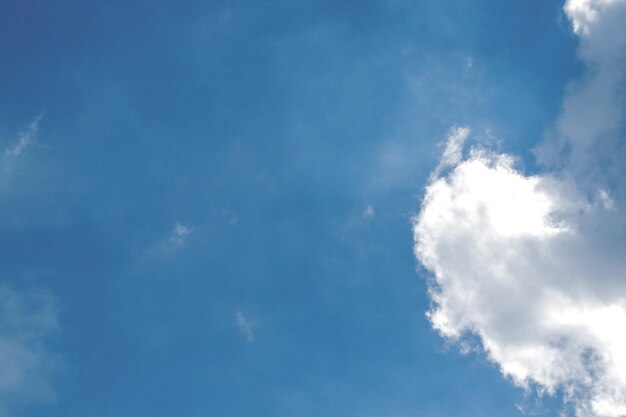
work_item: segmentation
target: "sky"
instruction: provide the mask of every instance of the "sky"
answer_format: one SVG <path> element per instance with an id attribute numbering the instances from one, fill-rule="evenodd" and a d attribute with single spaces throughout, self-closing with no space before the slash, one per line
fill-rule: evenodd
<path id="1" fill-rule="evenodd" d="M 622 0 L 480 0 L 154 1 L 0 0 L 0 417 L 270 416 L 275 417 L 511 417 L 534 416 L 618 417 L 626 415 L 626 289 L 625 158 L 626 2 Z"/>

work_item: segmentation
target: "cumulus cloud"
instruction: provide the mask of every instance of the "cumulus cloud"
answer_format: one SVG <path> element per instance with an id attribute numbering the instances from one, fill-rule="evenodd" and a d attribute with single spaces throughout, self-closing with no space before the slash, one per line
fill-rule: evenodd
<path id="1" fill-rule="evenodd" d="M 593 234 L 594 227 L 602 217 L 610 216 L 602 202 L 586 199 L 568 182 L 548 175 L 527 176 L 515 169 L 515 159 L 509 155 L 474 149 L 446 175 L 434 179 L 427 188 L 422 209 L 414 224 L 415 252 L 421 262 L 435 276 L 429 292 L 434 305 L 429 314 L 433 327 L 446 337 L 459 341 L 469 332 L 478 335 L 488 356 L 518 385 L 528 388 L 535 384 L 541 390 L 551 393 L 563 388 L 570 400 L 576 401 L 580 411 L 589 409 L 599 416 L 621 416 L 626 406 L 626 372 L 626 320 L 626 261 L 603 251 L 612 237 Z M 620 396 L 615 396 L 615 387 L 621 387 Z"/>
<path id="2" fill-rule="evenodd" d="M 570 0 L 565 4 L 564 9 L 572 22 L 574 32 L 583 35 L 588 34 L 591 27 L 595 25 L 603 10 L 612 5 L 620 2 L 620 0 Z"/>
<path id="3" fill-rule="evenodd" d="M 7 415 L 8 411 L 12 404 L 19 402 L 48 401 L 54 399 L 54 392 L 50 380 L 51 373 L 56 367 L 57 359 L 47 346 L 48 338 L 59 331 L 56 304 L 53 298 L 46 294 L 18 292 L 4 286 L 0 286 L 0 415 Z"/>
<path id="4" fill-rule="evenodd" d="M 475 147 L 464 153 L 463 145 L 470 132 L 465 128 L 453 128 L 440 162 L 430 178 L 420 210 L 413 223 L 416 257 L 433 276 L 429 288 L 432 304 L 428 316 L 435 329 L 467 350 L 468 335 L 477 335 L 485 354 L 518 386 L 551 394 L 560 389 L 579 417 L 617 417 L 626 415 L 626 256 L 625 189 L 623 108 L 626 74 L 626 0 L 569 0 L 564 8 L 581 40 L 579 54 L 589 69 L 587 75 L 569 89 L 554 130 L 536 153 L 547 169 L 543 174 L 527 175 L 519 168 L 515 157 Z"/>
<path id="5" fill-rule="evenodd" d="M 626 149 L 624 145 L 624 103 L 626 99 L 624 84 L 626 77 L 626 0 L 570 0 L 565 4 L 565 9 L 575 29 L 580 36 L 579 56 L 586 65 L 585 76 L 570 85 L 563 103 L 561 113 L 550 136 L 537 150 L 538 160 L 549 167 L 560 170 L 584 183 L 610 182 L 610 176 L 624 176 Z"/>

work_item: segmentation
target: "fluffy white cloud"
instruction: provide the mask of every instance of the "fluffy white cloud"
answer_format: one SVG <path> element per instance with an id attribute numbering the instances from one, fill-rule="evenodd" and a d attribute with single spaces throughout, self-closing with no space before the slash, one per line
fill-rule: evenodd
<path id="1" fill-rule="evenodd" d="M 47 339 L 59 330 L 57 319 L 57 310 L 53 298 L 46 294 L 17 292 L 4 286 L 0 286 L 0 416 L 7 415 L 10 405 L 17 402 L 50 401 L 55 395 L 50 383 L 50 375 L 56 366 L 57 359 L 47 346 Z"/>
<path id="2" fill-rule="evenodd" d="M 538 383 L 540 390 L 552 392 L 561 387 L 577 404 L 580 415 L 588 408 L 596 416 L 621 416 L 626 408 L 626 331 L 626 296 L 626 261 L 601 250 L 611 243 L 611 236 L 589 233 L 601 218 L 612 215 L 601 201 L 588 201 L 578 194 L 570 183 L 548 176 L 525 176 L 516 170 L 512 156 L 474 149 L 445 176 L 434 178 L 427 188 L 422 209 L 414 224 L 415 252 L 421 262 L 435 276 L 429 292 L 434 304 L 429 314 L 432 324 L 442 335 L 460 342 L 467 331 L 478 335 L 486 352 L 515 383 L 526 388 Z"/>
<path id="3" fill-rule="evenodd" d="M 565 3 L 564 9 L 571 21 L 575 32 L 581 35 L 585 35 L 589 33 L 590 29 L 597 24 L 597 21 L 602 14 L 606 13 L 605 9 L 617 3 L 620 3 L 621 0 L 569 0 Z"/>
<path id="4" fill-rule="evenodd" d="M 538 150 L 538 157 L 551 172 L 531 177 L 516 169 L 514 157 L 476 148 L 463 157 L 463 144 L 470 131 L 457 128 L 452 130 L 440 163 L 430 178 L 421 209 L 413 224 L 416 257 L 434 276 L 429 288 L 433 305 L 429 315 L 433 327 L 446 337 L 463 343 L 465 335 L 477 334 L 488 357 L 517 385 L 550 393 L 560 389 L 574 406 L 578 416 L 617 417 L 626 415 L 626 260 L 623 255 L 626 251 L 626 173 L 623 125 L 626 71 L 626 0 L 568 0 L 565 10 L 581 40 L 579 52 L 588 69 L 587 76 L 569 88 L 553 133 Z"/>

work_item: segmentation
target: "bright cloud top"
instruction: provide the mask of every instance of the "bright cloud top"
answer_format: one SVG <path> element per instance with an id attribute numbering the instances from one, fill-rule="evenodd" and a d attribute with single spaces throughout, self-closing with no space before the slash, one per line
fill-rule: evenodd
<path id="1" fill-rule="evenodd" d="M 550 393 L 561 390 L 573 405 L 578 416 L 617 417 L 626 415 L 626 271 L 623 212 L 626 184 L 623 168 L 623 102 L 626 49 L 626 4 L 624 0 L 569 0 L 564 8 L 581 40 L 580 55 L 590 69 L 586 77 L 569 89 L 553 136 L 539 149 L 538 156 L 554 170 L 552 174 L 528 176 L 516 168 L 514 157 L 474 147 L 463 157 L 464 143 L 469 134 L 468 128 L 453 128 L 440 162 L 430 178 L 421 209 L 413 224 L 416 257 L 434 275 L 429 291 L 433 302 L 429 317 L 434 328 L 447 338 L 463 343 L 466 334 L 478 335 L 487 356 L 517 385 Z"/>
<path id="2" fill-rule="evenodd" d="M 568 0 L 564 8 L 572 23 L 574 31 L 578 34 L 583 35 L 588 34 L 591 28 L 597 21 L 602 13 L 606 13 L 606 9 L 616 4 L 623 3 L 623 0 Z"/>
<path id="3" fill-rule="evenodd" d="M 604 205 L 585 201 L 567 184 L 549 176 L 525 176 L 516 170 L 512 156 L 474 149 L 445 176 L 435 178 L 427 188 L 422 209 L 414 224 L 415 252 L 420 261 L 435 276 L 429 292 L 435 305 L 428 314 L 433 325 L 443 336 L 460 341 L 467 332 L 479 335 L 487 353 L 515 383 L 526 388 L 537 383 L 540 390 L 550 392 L 563 388 L 570 400 L 576 402 L 580 416 L 592 409 L 591 416 L 619 416 L 626 413 L 626 312 L 626 284 L 617 284 L 626 265 L 597 252 L 595 238 L 585 236 L 585 229 L 607 210 Z"/>

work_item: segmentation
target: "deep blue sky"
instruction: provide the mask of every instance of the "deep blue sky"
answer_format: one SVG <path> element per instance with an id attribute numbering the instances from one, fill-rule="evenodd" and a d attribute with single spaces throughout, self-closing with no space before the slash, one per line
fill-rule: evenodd
<path id="1" fill-rule="evenodd" d="M 532 408 L 536 400 L 511 387 L 481 355 L 462 356 L 433 332 L 427 320 L 426 274 L 416 268 L 409 219 L 419 208 L 421 191 L 451 125 L 471 125 L 476 139 L 523 155 L 526 169 L 535 169 L 530 151 L 557 115 L 566 84 L 582 71 L 575 57 L 576 41 L 557 1 L 442 0 L 438 1 L 373 0 L 267 1 L 0 1 L 0 144 L 4 153 L 39 115 L 37 136 L 23 153 L 5 169 L 0 184 L 0 280 L 16 291 L 46 290 L 56 299 L 60 330 L 44 342 L 60 361 L 49 376 L 57 399 L 46 404 L 23 399 L 9 402 L 10 415 L 74 417 L 199 416 L 270 416 L 379 417 L 520 416 L 516 402 Z M 172 235 L 177 224 L 191 231 L 178 240 Z M 254 340 L 249 340 L 239 318 L 250 324 Z"/>

